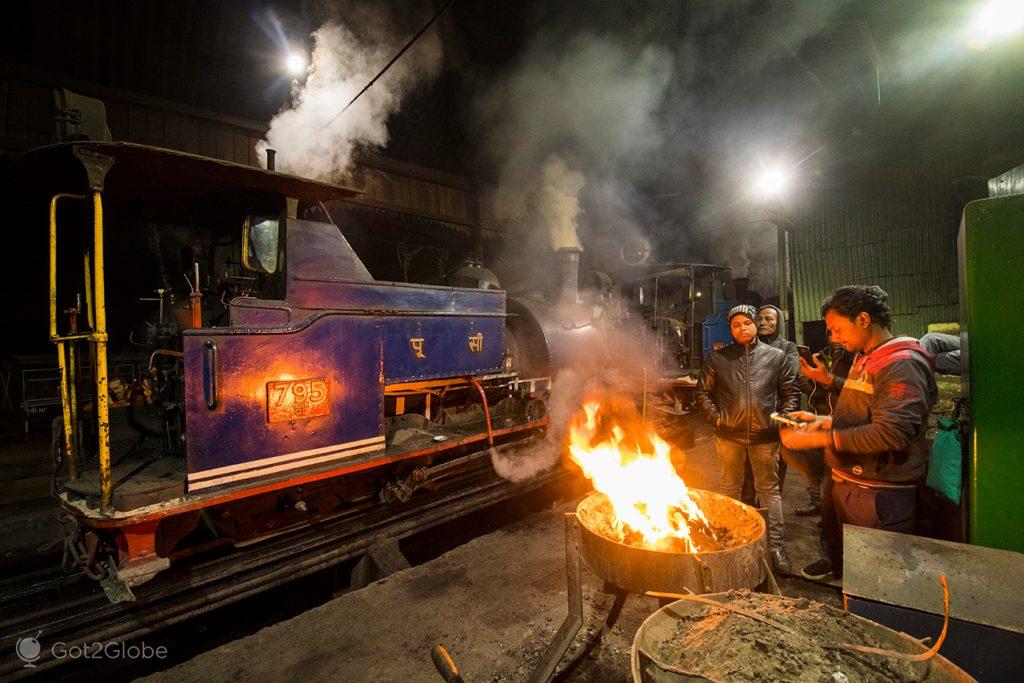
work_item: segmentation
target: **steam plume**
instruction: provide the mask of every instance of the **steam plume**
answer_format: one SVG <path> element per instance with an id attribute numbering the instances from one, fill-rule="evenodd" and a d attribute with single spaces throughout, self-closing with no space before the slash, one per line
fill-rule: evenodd
<path id="1" fill-rule="evenodd" d="M 314 47 L 309 74 L 305 83 L 294 85 L 291 109 L 281 112 L 272 119 L 266 139 L 256 145 L 261 160 L 267 147 L 278 150 L 278 170 L 325 180 L 336 180 L 350 168 L 354 151 L 361 147 L 380 148 L 388 143 L 387 119 L 399 109 L 406 94 L 418 84 L 434 76 L 440 68 L 442 57 L 441 43 L 435 32 L 429 32 L 341 116 L 333 119 L 342 108 L 378 71 L 393 55 L 401 41 L 390 26 L 370 25 L 358 33 L 351 26 L 330 20 L 313 33 Z"/>
<path id="2" fill-rule="evenodd" d="M 612 238 L 616 244 L 641 231 L 634 211 L 635 183 L 643 181 L 644 158 L 662 143 L 654 117 L 672 73 L 672 55 L 657 45 L 632 46 L 626 37 L 583 33 L 565 40 L 551 35 L 537 37 L 518 66 L 494 84 L 480 103 L 481 127 L 488 131 L 488 155 L 500 174 L 495 201 L 498 220 L 514 228 L 524 226 L 544 239 L 531 239 L 531 245 L 542 250 L 581 245 L 587 251 L 603 238 Z M 530 278 L 530 260 L 535 264 L 538 252 L 518 247 L 521 263 L 510 269 Z"/>

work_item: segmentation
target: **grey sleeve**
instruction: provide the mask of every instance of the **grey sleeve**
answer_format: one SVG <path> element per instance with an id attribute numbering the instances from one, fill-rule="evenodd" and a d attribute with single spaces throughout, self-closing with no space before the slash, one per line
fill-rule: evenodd
<path id="1" fill-rule="evenodd" d="M 871 403 L 871 421 L 867 424 L 841 429 L 835 429 L 830 432 L 833 444 L 838 451 L 846 453 L 873 453 L 905 450 L 926 426 L 927 419 L 935 396 L 928 383 L 934 381 L 922 364 L 912 359 L 899 359 L 879 371 L 875 378 Z"/>

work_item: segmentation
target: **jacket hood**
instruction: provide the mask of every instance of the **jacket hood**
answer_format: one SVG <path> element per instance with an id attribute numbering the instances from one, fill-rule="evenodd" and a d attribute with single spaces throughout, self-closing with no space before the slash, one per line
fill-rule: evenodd
<path id="1" fill-rule="evenodd" d="M 769 343 L 773 342 L 781 337 L 781 332 L 784 328 L 786 323 L 785 317 L 782 311 L 777 306 L 770 304 L 761 305 L 757 310 L 758 314 L 762 310 L 766 309 L 771 309 L 775 311 L 777 316 L 778 322 L 775 333 L 769 335 L 757 335 L 760 340 Z"/>
<path id="2" fill-rule="evenodd" d="M 911 358 L 916 354 L 927 362 L 934 371 L 934 357 L 920 346 L 917 339 L 910 337 L 897 337 L 884 343 L 864 356 L 863 360 L 865 368 L 872 373 L 896 360 Z"/>

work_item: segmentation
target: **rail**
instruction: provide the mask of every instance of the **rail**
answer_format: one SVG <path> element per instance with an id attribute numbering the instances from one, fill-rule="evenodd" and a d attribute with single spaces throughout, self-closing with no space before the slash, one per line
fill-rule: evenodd
<path id="1" fill-rule="evenodd" d="M 111 604 L 100 590 L 71 600 L 47 599 L 54 584 L 42 580 L 39 591 L 25 597 L 31 602 L 50 606 L 0 620 L 0 678 L 13 679 L 53 669 L 69 660 L 50 657 L 46 648 L 33 669 L 24 669 L 24 662 L 16 657 L 15 643 L 22 637 L 38 637 L 49 643 L 58 640 L 69 646 L 82 643 L 130 641 L 355 558 L 382 540 L 408 538 L 484 508 L 553 487 L 557 490 L 572 472 L 562 467 L 517 485 L 493 477 L 485 482 L 472 482 L 439 498 L 429 497 L 416 506 L 376 507 L 355 516 L 337 518 L 282 536 L 275 537 L 238 553 L 202 562 L 137 589 L 138 602 Z M 13 606 L 7 604 L 4 611 L 11 615 Z"/>

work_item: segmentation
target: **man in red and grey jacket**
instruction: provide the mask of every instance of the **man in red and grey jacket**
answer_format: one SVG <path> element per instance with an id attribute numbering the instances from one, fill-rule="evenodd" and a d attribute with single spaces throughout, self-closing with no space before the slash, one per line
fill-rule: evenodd
<path id="1" fill-rule="evenodd" d="M 911 337 L 894 337 L 890 330 L 891 316 L 887 294 L 877 286 L 855 286 L 840 287 L 820 307 L 833 341 L 856 355 L 831 417 L 805 412 L 794 413 L 795 417 L 809 423 L 806 428 L 781 430 L 781 441 L 792 450 L 824 448 L 826 463 L 832 471 L 822 496 L 831 495 L 835 506 L 823 506 L 822 543 L 829 557 L 806 566 L 802 573 L 809 578 L 823 578 L 830 573 L 838 579 L 842 576 L 842 524 L 848 524 L 912 534 L 914 527 L 917 483 L 925 476 L 928 453 L 925 441 L 928 416 L 935 402 L 937 393 L 932 357 Z"/>

